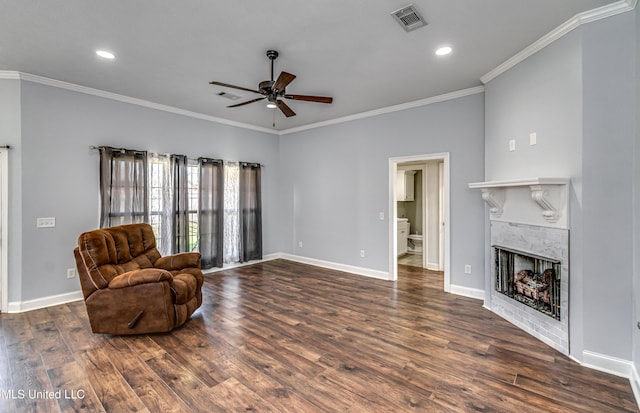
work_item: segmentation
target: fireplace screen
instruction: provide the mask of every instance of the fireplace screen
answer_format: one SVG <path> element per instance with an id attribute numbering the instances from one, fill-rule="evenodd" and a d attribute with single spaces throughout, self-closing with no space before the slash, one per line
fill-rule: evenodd
<path id="1" fill-rule="evenodd" d="M 560 321 L 560 278 L 561 262 L 501 247 L 494 246 L 495 258 L 495 285 L 496 291 L 539 311 L 555 319 Z"/>

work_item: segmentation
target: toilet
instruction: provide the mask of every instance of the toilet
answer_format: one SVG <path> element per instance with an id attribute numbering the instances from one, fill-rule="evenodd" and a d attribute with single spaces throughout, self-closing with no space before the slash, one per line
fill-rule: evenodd
<path id="1" fill-rule="evenodd" d="M 423 250 L 423 235 L 417 234 L 410 234 L 407 238 L 407 245 L 408 243 L 407 253 L 414 254 L 421 254 Z"/>

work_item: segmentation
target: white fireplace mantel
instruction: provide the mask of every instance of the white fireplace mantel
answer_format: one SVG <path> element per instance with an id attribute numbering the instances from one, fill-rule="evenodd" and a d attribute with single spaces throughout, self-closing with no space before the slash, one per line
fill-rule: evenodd
<path id="1" fill-rule="evenodd" d="M 468 187 L 472 189 L 481 189 L 483 199 L 489 206 L 492 220 L 501 218 L 505 209 L 505 205 L 508 201 L 509 197 L 507 195 L 510 188 L 519 188 L 528 187 L 530 191 L 530 199 L 536 203 L 542 210 L 542 217 L 548 224 L 556 224 L 563 217 L 562 227 L 568 224 L 566 218 L 568 210 L 566 205 L 567 197 L 567 189 L 571 179 L 565 178 L 559 178 L 537 177 L 538 178 L 519 179 L 492 181 L 469 183 Z"/>

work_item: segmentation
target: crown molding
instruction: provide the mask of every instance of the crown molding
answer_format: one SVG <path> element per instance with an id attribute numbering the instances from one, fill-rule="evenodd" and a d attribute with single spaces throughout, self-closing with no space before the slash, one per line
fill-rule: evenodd
<path id="1" fill-rule="evenodd" d="M 0 71 L 0 79 L 7 80 L 19 80 L 20 76 L 19 72 L 13 71 Z"/>
<path id="2" fill-rule="evenodd" d="M 231 126 L 248 129 L 275 135 L 283 135 L 306 130 L 380 115 L 422 106 L 484 92 L 484 86 L 478 86 L 437 96 L 352 115 L 279 131 L 257 126 L 202 114 L 152 102 L 92 88 L 18 71 L 0 71 L 0 79 L 23 80 L 82 93 L 167 112 Z"/>
<path id="3" fill-rule="evenodd" d="M 483 84 L 487 83 L 545 47 L 569 33 L 581 25 L 633 10 L 636 6 L 638 0 L 623 0 L 578 14 L 559 26 L 524 49 L 497 67 L 480 78 Z"/>
<path id="4" fill-rule="evenodd" d="M 221 124 L 272 134 L 278 134 L 278 132 L 271 129 L 211 116 L 144 100 L 114 93 L 75 84 L 31 74 L 15 71 L 0 71 L 0 79 L 17 79 L 41 84 L 113 100 L 162 111 Z"/>
<path id="5" fill-rule="evenodd" d="M 278 133 L 284 135 L 307 130 L 356 120 L 404 110 L 446 101 L 484 92 L 484 86 L 478 86 L 428 98 L 387 107 L 342 117 L 283 130 Z"/>

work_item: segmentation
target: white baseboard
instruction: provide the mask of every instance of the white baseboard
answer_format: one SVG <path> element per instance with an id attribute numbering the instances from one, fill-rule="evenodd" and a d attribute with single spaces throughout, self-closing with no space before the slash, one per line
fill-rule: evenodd
<path id="1" fill-rule="evenodd" d="M 7 312 L 10 313 L 17 313 L 29 311 L 76 301 L 83 299 L 82 291 L 78 289 L 78 291 L 39 298 L 20 302 L 9 302 Z"/>
<path id="2" fill-rule="evenodd" d="M 640 409 L 640 377 L 632 361 L 622 359 L 585 350 L 582 353 L 583 357 L 582 364 L 583 366 L 628 379 L 630 383 L 637 405 Z"/>
<path id="3" fill-rule="evenodd" d="M 631 379 L 632 375 L 633 365 L 631 361 L 618 358 L 602 354 L 584 350 L 582 354 L 583 356 L 581 365 L 621 377 L 629 378 Z"/>
<path id="4" fill-rule="evenodd" d="M 206 269 L 202 271 L 204 275 L 223 271 L 229 269 L 242 267 L 244 266 L 256 264 L 262 262 L 269 261 L 275 259 L 282 258 L 280 253 L 270 254 L 264 255 L 261 260 L 254 260 L 246 262 L 229 264 L 224 264 L 222 268 L 214 268 Z"/>
<path id="5" fill-rule="evenodd" d="M 291 261 L 308 264 L 330 269 L 347 272 L 374 278 L 385 280 L 389 280 L 390 276 L 388 272 L 359 267 L 327 261 L 284 253 L 280 253 L 278 258 L 286 259 Z"/>
<path id="6" fill-rule="evenodd" d="M 483 300 L 485 299 L 485 291 L 480 289 L 472 288 L 451 284 L 450 287 L 450 293 L 459 295 L 471 298 Z"/>
<path id="7" fill-rule="evenodd" d="M 440 271 L 440 267 L 439 263 L 433 263 L 427 262 L 427 269 L 433 271 Z"/>
<path id="8" fill-rule="evenodd" d="M 634 364 L 632 364 L 632 373 L 630 378 L 630 382 L 634 396 L 640 410 L 640 376 Z"/>

